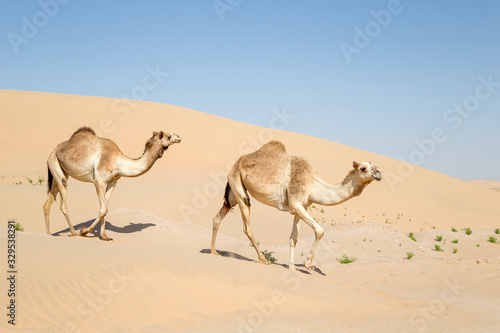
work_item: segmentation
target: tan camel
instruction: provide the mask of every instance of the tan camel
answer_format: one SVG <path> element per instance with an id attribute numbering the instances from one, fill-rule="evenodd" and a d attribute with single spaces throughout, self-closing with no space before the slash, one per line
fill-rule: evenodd
<path id="1" fill-rule="evenodd" d="M 178 134 L 170 134 L 162 132 L 153 132 L 153 136 L 146 142 L 143 154 L 140 158 L 134 159 L 125 156 L 114 142 L 108 139 L 97 137 L 95 132 L 91 128 L 83 127 L 74 132 L 69 141 L 61 142 L 50 155 L 47 161 L 48 169 L 48 198 L 43 207 L 45 217 L 46 231 L 50 236 L 49 219 L 50 208 L 59 192 L 61 197 L 60 208 L 66 219 L 72 236 L 76 236 L 77 234 L 70 221 L 67 210 L 66 197 L 68 175 L 82 182 L 92 182 L 96 189 L 100 205 L 98 217 L 89 228 L 81 228 L 79 235 L 84 236 L 93 230 L 97 223 L 101 221 L 100 237 L 104 240 L 113 240 L 105 234 L 105 217 L 107 213 L 110 199 L 117 182 L 122 177 L 136 177 L 148 172 L 157 159 L 162 157 L 163 153 L 172 144 L 182 142 Z"/>
<path id="2" fill-rule="evenodd" d="M 211 253 L 216 255 L 215 244 L 217 234 L 221 221 L 237 203 L 240 209 L 244 225 L 244 231 L 253 245 L 261 262 L 267 263 L 266 259 L 259 249 L 250 227 L 250 200 L 249 193 L 260 202 L 283 211 L 287 211 L 294 215 L 294 219 L 290 242 L 289 268 L 294 270 L 294 252 L 299 230 L 299 223 L 301 219 L 314 230 L 315 238 L 312 248 L 304 264 L 306 268 L 313 269 L 313 261 L 316 248 L 324 233 L 323 228 L 315 222 L 307 212 L 307 208 L 313 203 L 324 205 L 336 205 L 361 194 L 364 188 L 374 180 L 381 181 L 382 173 L 371 162 L 353 163 L 354 169 L 350 171 L 343 181 L 338 184 L 329 184 L 313 174 L 310 164 L 304 158 L 288 155 L 284 144 L 278 141 L 270 141 L 258 150 L 250 154 L 241 156 L 234 165 L 228 175 L 228 182 L 225 190 L 223 206 L 213 220 L 213 230 L 211 248 Z"/>

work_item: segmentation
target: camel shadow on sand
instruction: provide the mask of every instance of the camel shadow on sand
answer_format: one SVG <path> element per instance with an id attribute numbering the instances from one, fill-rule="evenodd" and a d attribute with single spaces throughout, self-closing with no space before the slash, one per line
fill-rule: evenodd
<path id="1" fill-rule="evenodd" d="M 219 251 L 223 257 L 231 258 L 239 260 L 257 263 L 258 261 L 249 258 L 233 252 L 227 251 Z M 310 274 L 312 273 L 302 264 L 298 264 L 300 265 L 295 265 L 296 271 L 302 273 L 311 275 Z M 319 268 L 315 267 L 313 271 L 321 275 L 326 276 Z M 203 249 L 199 252 L 205 254 L 211 254 L 210 249 Z M 285 264 L 281 264 L 277 263 L 276 265 L 283 267 L 287 269 L 289 268 L 289 265 Z"/>
<path id="2" fill-rule="evenodd" d="M 150 227 L 157 226 L 153 223 L 129 223 L 128 225 L 121 227 L 113 225 L 110 221 L 106 221 L 106 231 L 109 231 L 119 233 L 124 233 L 126 234 L 138 232 Z M 92 219 L 73 226 L 77 231 L 85 227 L 89 227 L 96 219 Z M 100 222 L 95 227 L 93 231 L 88 233 L 86 237 L 99 237 L 100 233 Z M 65 234 L 70 232 L 70 228 L 67 228 L 52 234 L 54 236 L 68 236 Z"/>

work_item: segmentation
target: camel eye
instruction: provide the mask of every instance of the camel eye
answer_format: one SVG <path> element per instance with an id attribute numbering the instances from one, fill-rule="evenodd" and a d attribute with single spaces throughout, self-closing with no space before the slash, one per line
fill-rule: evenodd
<path id="1" fill-rule="evenodd" d="M 167 139 L 170 140 L 171 139 L 171 135 L 168 135 Z"/>
<path id="2" fill-rule="evenodd" d="M 361 167 L 360 170 L 364 172 L 366 171 L 366 167 Z"/>

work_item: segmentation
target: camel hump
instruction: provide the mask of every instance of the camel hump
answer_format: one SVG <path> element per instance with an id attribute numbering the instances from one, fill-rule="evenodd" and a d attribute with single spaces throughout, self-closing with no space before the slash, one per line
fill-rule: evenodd
<path id="1" fill-rule="evenodd" d="M 301 157 L 295 156 L 291 156 L 291 167 L 290 178 L 289 193 L 292 195 L 296 195 L 304 191 L 305 188 L 309 188 L 313 182 L 313 172 L 312 168 L 307 160 Z"/>
<path id="2" fill-rule="evenodd" d="M 286 153 L 286 147 L 282 142 L 275 140 L 271 140 L 273 141 L 270 141 L 261 147 L 259 150 L 268 152 L 273 153 Z"/>
<path id="3" fill-rule="evenodd" d="M 301 180 L 302 182 L 308 179 L 312 176 L 313 170 L 311 166 L 307 160 L 301 157 L 296 156 L 292 156 L 290 161 L 291 167 L 291 179 L 294 180 Z"/>
<path id="4" fill-rule="evenodd" d="M 82 127 L 81 127 L 72 134 L 71 138 L 79 134 L 90 134 L 94 136 L 96 136 L 96 133 L 92 128 L 88 127 L 84 127 L 86 126 Z"/>

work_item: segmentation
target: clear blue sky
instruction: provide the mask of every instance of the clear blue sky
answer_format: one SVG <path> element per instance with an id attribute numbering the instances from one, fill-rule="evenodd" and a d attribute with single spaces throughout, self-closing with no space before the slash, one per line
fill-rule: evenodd
<path id="1" fill-rule="evenodd" d="M 147 93 L 145 100 L 177 105 L 261 126 L 270 126 L 273 109 L 285 109 L 297 117 L 285 129 L 327 139 L 399 159 L 412 159 L 422 166 L 463 179 L 500 180 L 500 1 L 426 0 L 377 1 L 251 0 L 106 1 L 72 0 L 55 8 L 55 0 L 43 0 L 46 10 L 36 1 L 2 1 L 0 16 L 0 88 L 111 97 L 119 97 L 141 84 L 148 66 L 169 73 L 160 85 Z M 422 153 L 415 140 L 430 140 L 435 127 L 443 130 L 446 140 L 438 140 L 428 157 Z M 460 114 L 448 108 L 465 103 L 469 109 Z M 478 78 L 494 82 L 486 86 Z"/>

